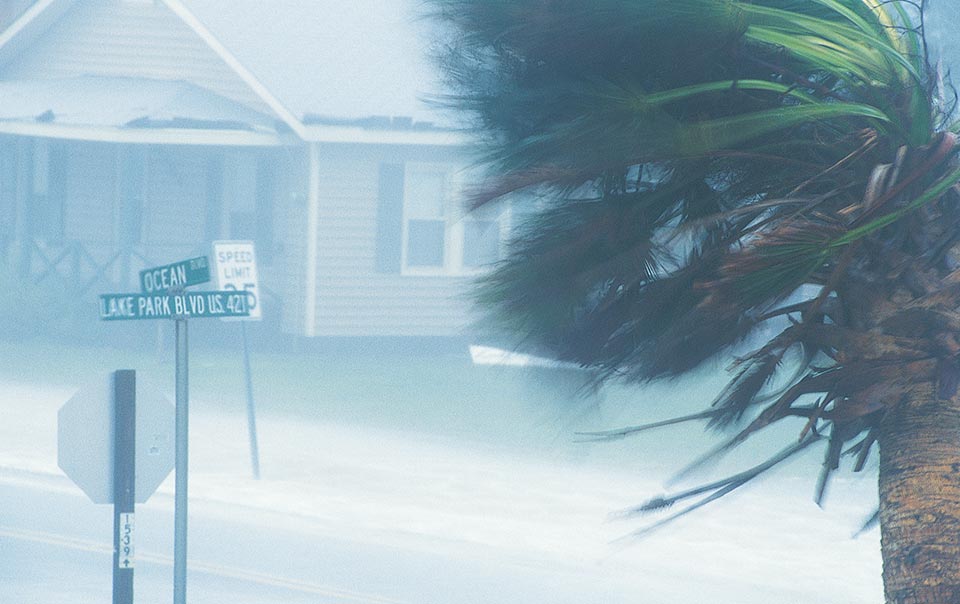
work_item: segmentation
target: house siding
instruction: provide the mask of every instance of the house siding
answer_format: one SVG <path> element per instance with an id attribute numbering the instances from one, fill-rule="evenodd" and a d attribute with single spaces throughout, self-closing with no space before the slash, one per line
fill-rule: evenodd
<path id="1" fill-rule="evenodd" d="M 380 164 L 418 161 L 455 163 L 457 158 L 440 149 L 396 147 L 366 147 L 350 145 L 330 145 L 321 147 L 318 237 L 321 244 L 318 249 L 316 335 L 321 336 L 458 336 L 464 334 L 472 321 L 468 297 L 470 279 L 462 277 L 440 276 L 416 276 L 376 272 L 376 251 L 378 172 Z"/>
<path id="2" fill-rule="evenodd" d="M 202 39 L 162 3 L 125 2 L 118 0 L 83 0 L 75 5 L 21 56 L 0 68 L 0 80 L 65 78 L 85 75 L 163 79 L 189 81 L 218 94 L 261 111 L 270 111 L 263 102 L 206 44 Z"/>

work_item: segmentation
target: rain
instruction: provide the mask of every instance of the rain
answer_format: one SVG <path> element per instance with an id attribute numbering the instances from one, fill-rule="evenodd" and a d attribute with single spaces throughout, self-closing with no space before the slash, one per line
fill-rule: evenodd
<path id="1" fill-rule="evenodd" d="M 880 531 L 867 522 L 878 506 L 876 460 L 859 472 L 838 471 L 820 505 L 814 499 L 824 450 L 816 445 L 713 503 L 648 532 L 670 512 L 630 513 L 645 502 L 746 470 L 796 439 L 806 420 L 796 417 L 714 462 L 683 471 L 722 440 L 701 421 L 668 426 L 623 438 L 605 438 L 610 432 L 700 412 L 725 388 L 735 355 L 751 350 L 752 340 L 680 377 L 648 381 L 598 380 L 598 371 L 523 346 L 483 311 L 476 286 L 510 251 L 509 242 L 537 200 L 518 195 L 469 211 L 470 191 L 485 168 L 467 118 L 448 103 L 437 55 L 449 41 L 418 0 L 3 0 L 0 4 L 0 526 L 0 603 L 114 603 L 120 566 L 137 603 L 186 602 L 377 604 L 647 604 L 874 603 L 882 601 Z M 115 531 L 115 371 L 135 370 L 137 460 L 127 526 L 128 551 Z M 926 25 L 932 58 L 945 78 L 960 65 L 960 39 L 949 26 L 957 9 L 945 0 L 929 3 Z"/>

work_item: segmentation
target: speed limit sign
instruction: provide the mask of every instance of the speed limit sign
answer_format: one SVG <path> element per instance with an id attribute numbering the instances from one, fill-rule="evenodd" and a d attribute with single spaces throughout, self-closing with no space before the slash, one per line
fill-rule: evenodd
<path id="1" fill-rule="evenodd" d="M 261 320 L 262 314 L 254 243 L 250 241 L 213 241 L 213 256 L 216 275 L 217 288 L 221 290 L 229 290 L 246 292 L 248 296 L 249 316 L 241 319 Z"/>

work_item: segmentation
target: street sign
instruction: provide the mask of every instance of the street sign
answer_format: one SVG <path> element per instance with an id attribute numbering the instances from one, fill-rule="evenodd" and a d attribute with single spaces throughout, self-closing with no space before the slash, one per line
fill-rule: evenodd
<path id="1" fill-rule="evenodd" d="M 118 320 L 159 319 L 177 318 L 248 317 L 247 296 L 236 291 L 223 291 L 186 292 L 179 294 L 104 294 L 100 296 L 99 313 L 100 319 L 109 321 Z"/>
<path id="2" fill-rule="evenodd" d="M 174 418 L 174 457 L 176 470 L 174 534 L 174 604 L 186 604 L 186 558 L 188 487 L 188 408 L 189 404 L 187 327 L 189 318 L 244 318 L 251 315 L 251 310 L 257 306 L 255 262 L 251 243 L 249 249 L 225 250 L 223 256 L 234 263 L 234 277 L 245 279 L 239 288 L 230 281 L 219 291 L 188 292 L 185 287 L 209 281 L 209 264 L 205 256 L 141 271 L 140 275 L 141 293 L 103 294 L 99 301 L 99 315 L 101 320 L 175 319 L 176 348 L 176 404 Z M 61 467 L 82 477 L 73 479 L 93 498 L 103 496 L 95 490 L 100 484 L 88 476 L 89 468 L 100 469 L 103 465 L 85 458 L 87 471 L 72 464 L 69 454 L 61 463 Z M 115 514 L 115 524 L 119 535 L 123 525 L 123 519 Z M 85 408 L 90 405 L 75 404 L 69 407 L 71 413 L 81 413 L 73 407 Z M 135 488 L 138 498 L 141 493 L 139 469 Z M 132 540 L 133 520 L 129 518 L 130 536 Z M 253 281 L 248 288 L 248 280 L 252 275 Z M 137 437 L 136 446 L 140 446 L 141 439 Z M 116 564 L 124 564 L 118 557 Z"/>
<path id="3" fill-rule="evenodd" d="M 114 419 L 112 374 L 105 374 L 70 398 L 58 411 L 58 466 L 96 503 L 112 503 L 114 499 L 113 480 Z M 173 469 L 175 460 L 175 411 L 173 405 L 160 393 L 137 380 L 136 388 L 135 495 L 137 503 L 144 503 Z"/>
<path id="4" fill-rule="evenodd" d="M 262 316 L 259 294 L 259 286 L 254 241 L 213 241 L 213 253 L 217 286 L 221 290 L 233 290 L 247 293 L 250 313 L 247 319 L 261 320 Z M 250 364 L 249 345 L 245 323 L 241 323 L 242 328 L 244 368 L 247 396 L 248 427 L 250 444 L 252 471 L 255 479 L 260 479 L 259 458 L 255 414 L 255 405 Z"/>
<path id="5" fill-rule="evenodd" d="M 181 288 L 208 282 L 210 278 L 208 257 L 202 256 L 171 264 L 147 269 L 140 271 L 141 293 L 165 293 L 172 288 Z"/>
<path id="6" fill-rule="evenodd" d="M 260 320 L 262 316 L 254 241 L 213 241 L 213 254 L 217 286 L 218 290 L 242 291 L 247 293 L 250 313 L 245 319 Z"/>

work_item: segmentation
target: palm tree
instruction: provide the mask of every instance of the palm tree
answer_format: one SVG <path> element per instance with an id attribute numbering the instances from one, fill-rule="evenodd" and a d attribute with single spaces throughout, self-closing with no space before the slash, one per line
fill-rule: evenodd
<path id="1" fill-rule="evenodd" d="M 455 91 L 449 100 L 475 118 L 492 176 L 475 194 L 477 206 L 508 195 L 535 208 L 500 265 L 483 281 L 478 295 L 506 330 L 561 359 L 595 368 L 600 377 L 642 381 L 685 373 L 711 358 L 750 346 L 734 360 L 730 383 L 703 412 L 674 421 L 703 421 L 731 432 L 707 457 L 720 455 L 773 424 L 797 421 L 797 437 L 778 455 L 741 474 L 639 507 L 638 512 L 690 499 L 693 508 L 735 489 L 766 469 L 818 442 L 826 451 L 816 498 L 821 498 L 832 471 L 849 455 L 855 472 L 879 449 L 880 521 L 886 598 L 890 604 L 960 602 L 960 231 L 960 173 L 954 152 L 957 136 L 945 122 L 951 112 L 924 43 L 922 2 L 862 0 L 432 0 L 433 12 L 448 35 L 442 66 Z M 616 439 L 647 429 L 643 425 L 599 435 Z"/>

